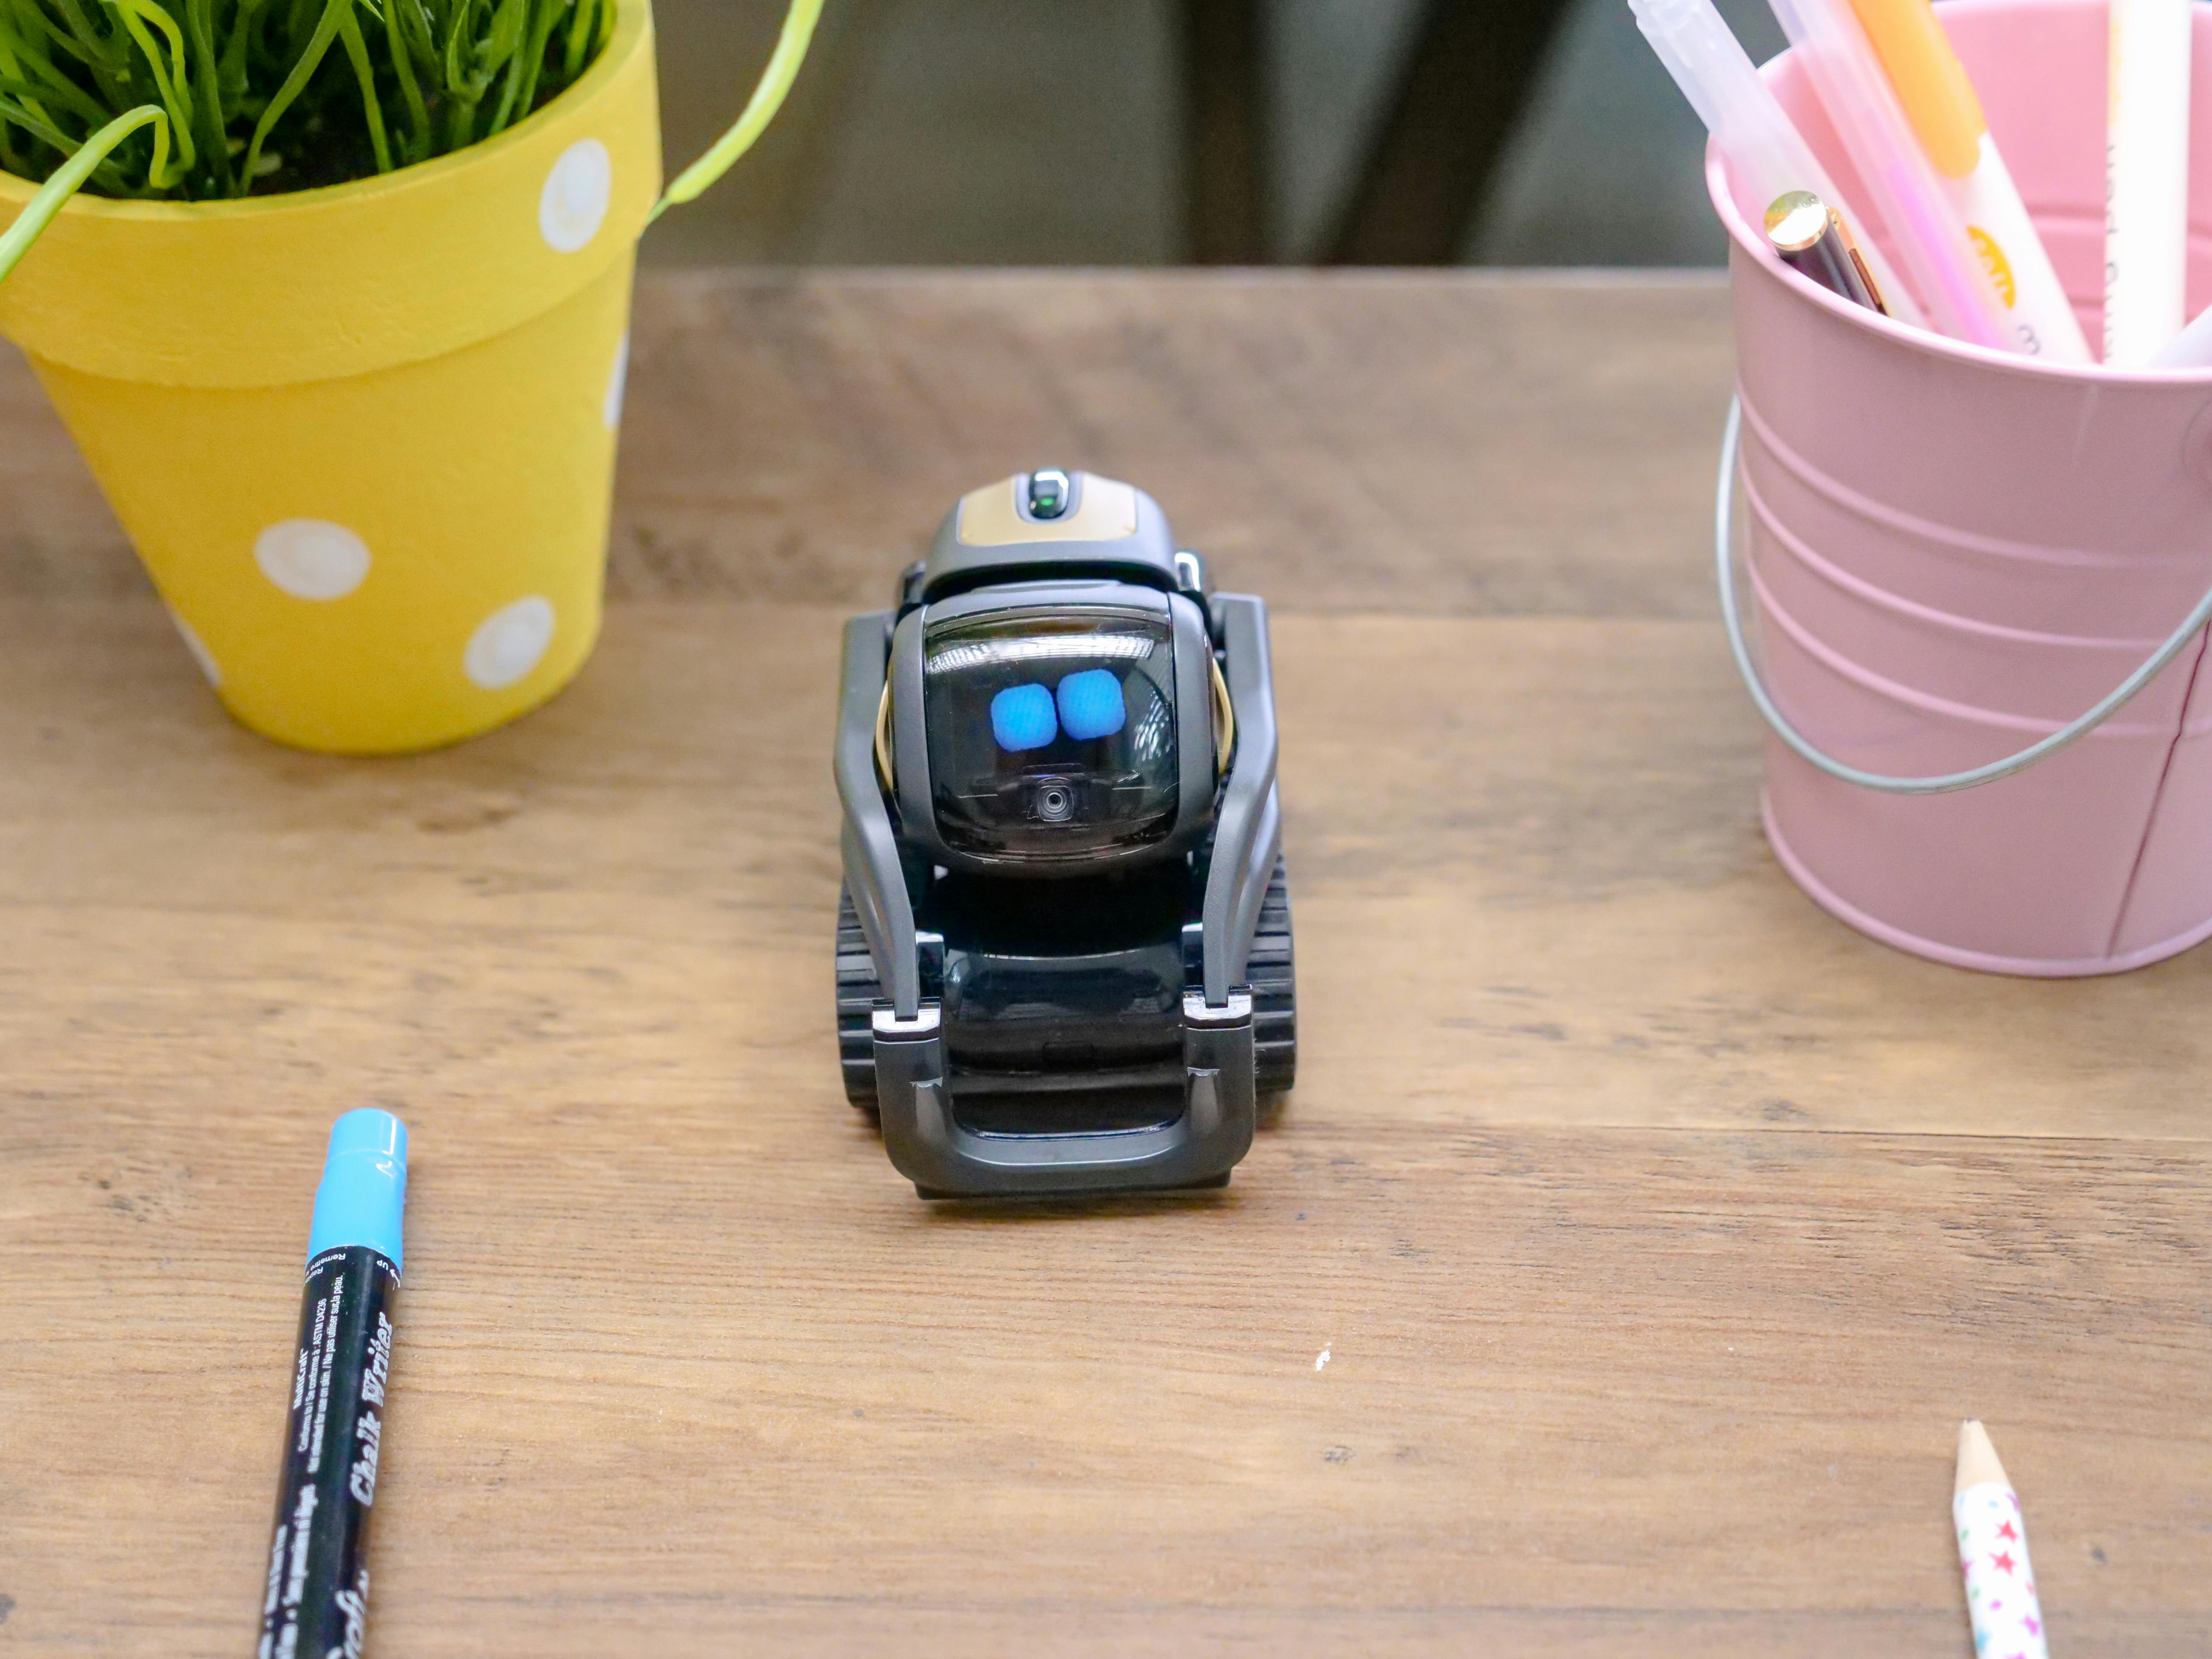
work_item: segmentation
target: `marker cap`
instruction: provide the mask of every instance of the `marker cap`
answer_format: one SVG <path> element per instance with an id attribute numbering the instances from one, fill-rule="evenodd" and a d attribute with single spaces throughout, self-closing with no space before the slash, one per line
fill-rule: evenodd
<path id="1" fill-rule="evenodd" d="M 365 1107 L 342 1115 L 332 1126 L 323 1176 L 317 1193 L 307 1253 L 309 1261 L 326 1250 L 359 1245 L 376 1249 L 398 1267 L 402 1260 L 402 1226 L 406 1178 L 407 1131 L 402 1121 L 389 1112 Z"/>
<path id="2" fill-rule="evenodd" d="M 1801 252 L 1814 247 L 1829 231 L 1829 209 L 1816 194 L 1799 189 L 1777 197 L 1765 214 L 1765 228 L 1772 244 L 1783 253 Z"/>

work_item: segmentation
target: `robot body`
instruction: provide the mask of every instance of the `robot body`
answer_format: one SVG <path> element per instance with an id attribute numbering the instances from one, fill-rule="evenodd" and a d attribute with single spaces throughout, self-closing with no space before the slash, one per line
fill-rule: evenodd
<path id="1" fill-rule="evenodd" d="M 1158 505 L 1131 485 L 1045 469 L 971 493 L 945 519 L 928 558 L 902 576 L 897 609 L 855 617 L 847 626 L 836 756 L 845 877 L 837 950 L 841 1054 L 848 1097 L 878 1113 L 888 1155 L 925 1197 L 1042 1196 L 1221 1184 L 1250 1145 L 1259 1099 L 1289 1089 L 1295 1072 L 1295 995 L 1289 906 L 1281 862 L 1274 721 L 1264 605 L 1254 597 L 1209 592 L 1200 560 L 1175 547 Z"/>

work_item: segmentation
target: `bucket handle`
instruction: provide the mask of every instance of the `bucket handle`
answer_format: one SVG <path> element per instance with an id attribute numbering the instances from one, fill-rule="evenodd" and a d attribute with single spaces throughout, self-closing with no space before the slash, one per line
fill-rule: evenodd
<path id="1" fill-rule="evenodd" d="M 1721 611 L 1733 655 L 1746 687 L 1768 727 L 1802 758 L 1827 775 L 1858 787 L 1898 795 L 1929 795 L 1963 790 L 2014 775 L 2089 734 L 2122 708 L 2179 656 L 2212 619 L 2212 592 L 2208 592 L 2175 631 L 2113 690 L 2074 721 L 2008 757 L 1966 770 L 1926 777 L 1894 777 L 1859 769 L 1829 757 L 1798 732 L 1776 705 L 1760 679 L 1744 635 L 1735 592 L 1733 546 L 1734 488 L 1738 472 L 1741 416 L 1740 397 L 1731 400 L 1723 434 L 1715 507 L 1715 545 Z"/>

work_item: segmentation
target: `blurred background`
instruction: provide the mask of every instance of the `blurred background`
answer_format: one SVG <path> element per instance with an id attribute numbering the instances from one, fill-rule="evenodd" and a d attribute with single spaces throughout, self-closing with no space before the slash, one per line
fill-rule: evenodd
<path id="1" fill-rule="evenodd" d="M 654 228 L 646 254 L 661 263 L 1011 264 L 1720 264 L 1725 244 L 1702 191 L 1703 131 L 1639 36 L 1625 0 L 830 0 L 811 58 L 781 120 L 728 182 Z M 691 160 L 732 118 L 772 47 L 783 0 L 656 0 L 669 169 Z M 1721 0 L 1721 9 L 1758 62 L 1784 44 L 1762 0 Z"/>

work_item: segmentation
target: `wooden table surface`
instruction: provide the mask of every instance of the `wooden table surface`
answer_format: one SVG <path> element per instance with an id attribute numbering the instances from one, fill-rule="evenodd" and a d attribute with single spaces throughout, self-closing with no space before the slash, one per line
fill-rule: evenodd
<path id="1" fill-rule="evenodd" d="M 2212 951 L 2093 983 L 2009 982 L 1926 965 L 1856 937 L 1797 895 L 1757 830 L 1758 736 L 1711 616 L 1704 518 L 1730 361 L 1723 291 L 1703 277 L 694 275 L 642 289 L 605 643 L 580 682 L 542 713 L 453 752 L 377 763 L 289 754 L 233 726 L 200 683 L 20 362 L 0 362 L 0 1654 L 241 1655 L 257 1610 L 308 1207 L 329 1119 L 365 1103 L 404 1113 L 414 1133 L 406 1292 L 375 1547 L 379 1655 L 1431 1653 L 1967 1656 L 1947 1510 L 1958 1419 L 1985 1416 L 2021 1491 L 2058 1656 L 2203 1655 L 2212 1638 L 2212 1207 L 2206 1091 Z M 1223 1194 L 1029 1210 L 922 1206 L 839 1093 L 830 991 L 837 834 L 828 754 L 840 615 L 879 596 L 958 492 L 1041 459 L 1140 481 L 1225 578 L 1273 600 L 1304 1042 L 1301 1088 Z"/>

